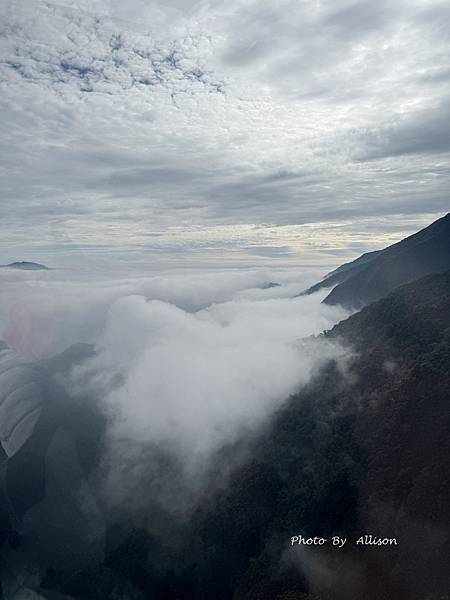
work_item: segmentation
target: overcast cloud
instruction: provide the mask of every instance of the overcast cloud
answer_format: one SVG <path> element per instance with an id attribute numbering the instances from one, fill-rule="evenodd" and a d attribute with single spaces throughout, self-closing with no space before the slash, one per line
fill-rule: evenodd
<path id="1" fill-rule="evenodd" d="M 179 264 L 182 256 L 195 264 L 332 264 L 390 243 L 422 227 L 448 210 L 450 136 L 449 101 L 450 7 L 444 0 L 353 1 L 309 0 L 206 2 L 133 2 L 72 0 L 62 3 L 6 0 L 0 7 L 1 157 L 2 220 L 1 225 L 2 262 L 24 258 L 59 264 L 132 261 L 150 266 Z"/>

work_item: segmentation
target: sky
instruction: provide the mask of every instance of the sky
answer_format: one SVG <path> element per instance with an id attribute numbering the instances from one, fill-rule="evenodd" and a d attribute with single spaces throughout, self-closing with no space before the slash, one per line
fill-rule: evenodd
<path id="1" fill-rule="evenodd" d="M 71 0 L 56 2 L 3 0 L 0 7 L 0 107 L 2 118 L 0 178 L 2 218 L 0 222 L 0 264 L 23 259 L 59 266 L 164 268 L 234 266 L 332 266 L 401 239 L 443 215 L 449 210 L 450 99 L 450 4 L 445 0 L 293 0 L 165 1 Z"/>

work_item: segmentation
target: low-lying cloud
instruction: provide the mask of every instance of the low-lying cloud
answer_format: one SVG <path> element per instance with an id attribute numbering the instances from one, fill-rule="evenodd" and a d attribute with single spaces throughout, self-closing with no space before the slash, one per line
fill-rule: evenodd
<path id="1" fill-rule="evenodd" d="M 2 274 L 10 280 L 1 307 L 4 335 L 9 344 L 29 357 L 44 358 L 80 341 L 94 344 L 95 354 L 76 366 L 64 384 L 72 394 L 87 394 L 98 402 L 110 420 L 105 457 L 108 484 L 115 492 L 113 501 L 133 497 L 155 464 L 152 460 L 144 461 L 148 473 L 142 474 L 142 453 L 157 448 L 177 458 L 188 480 L 205 469 L 210 457 L 222 447 L 235 442 L 254 432 L 292 394 L 309 380 L 327 360 L 344 358 L 347 350 L 315 336 L 346 316 L 344 309 L 321 304 L 322 294 L 294 297 L 319 275 L 309 271 L 255 271 L 202 272 L 100 282 L 75 282 L 56 274 L 42 276 L 32 275 Z M 172 476 L 169 483 L 172 494 L 174 485 Z M 165 480 L 158 475 L 158 486 Z"/>
<path id="2" fill-rule="evenodd" d="M 138 274 L 114 277 L 95 272 L 87 275 L 64 270 L 29 272 L 1 269 L 0 274 L 2 292 L 0 299 L 0 328 L 2 337 L 13 347 L 29 358 L 38 360 L 65 350 L 70 345 L 78 342 L 95 343 L 104 327 L 108 309 L 116 300 L 132 295 L 141 295 L 150 300 L 159 300 L 170 303 L 190 312 L 198 311 L 214 303 L 230 300 L 234 297 L 267 298 L 293 296 L 316 280 L 319 274 L 311 270 L 266 270 L 192 271 L 160 273 L 149 276 Z M 284 284 L 278 288 L 260 289 L 273 280 Z"/>
<path id="3" fill-rule="evenodd" d="M 123 383 L 108 395 L 108 400 L 120 414 L 115 433 L 140 441 L 151 439 L 160 442 L 169 441 L 183 453 L 188 452 L 191 457 L 206 452 L 233 438 L 239 431 L 253 428 L 290 394 L 304 384 L 325 360 L 339 355 L 339 349 L 314 339 L 300 343 L 300 339 L 332 325 L 343 314 L 339 309 L 334 312 L 321 306 L 316 298 L 298 299 L 240 300 L 217 304 L 196 313 L 189 313 L 171 304 L 156 300 L 148 301 L 142 296 L 128 296 L 117 301 L 110 307 L 105 329 L 100 340 L 96 368 L 101 374 L 122 375 Z"/>

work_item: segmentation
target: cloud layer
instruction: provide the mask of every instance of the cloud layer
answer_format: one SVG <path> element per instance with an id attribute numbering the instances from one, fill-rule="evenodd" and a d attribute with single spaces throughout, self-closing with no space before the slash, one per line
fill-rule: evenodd
<path id="1" fill-rule="evenodd" d="M 335 344 L 311 337 L 329 328 L 348 314 L 342 309 L 321 304 L 322 294 L 294 297 L 319 276 L 317 272 L 286 270 L 237 270 L 162 274 L 153 277 L 96 281 L 70 279 L 61 272 L 17 272 L 5 269 L 0 272 L 3 289 L 0 306 L 1 335 L 13 349 L 34 360 L 49 357 L 77 342 L 90 342 L 97 352 L 80 363 L 62 381 L 70 393 L 98 403 L 110 420 L 105 466 L 107 489 L 112 502 L 147 502 L 137 490 L 144 480 L 151 489 L 154 482 L 163 487 L 161 493 L 174 494 L 173 471 L 157 475 L 158 453 L 165 452 L 180 463 L 180 486 L 188 486 L 179 497 L 183 499 L 198 490 L 211 456 L 222 448 L 255 432 L 288 396 L 310 380 L 324 362 L 332 358 L 344 361 L 348 351 Z M 141 453 L 150 453 L 148 460 L 142 461 Z"/>
<path id="2" fill-rule="evenodd" d="M 195 313 L 216 303 L 230 301 L 234 299 L 263 300 L 274 298 L 291 298 L 306 288 L 321 275 L 316 271 L 288 269 L 282 270 L 256 270 L 198 271 L 162 272 L 153 276 L 131 275 L 127 268 L 123 277 L 108 278 L 95 272 L 88 275 L 71 271 L 17 271 L 10 269 L 0 269 L 2 292 L 0 299 L 0 324 L 1 336 L 13 347 L 31 359 L 41 359 L 63 351 L 72 344 L 79 342 L 96 343 L 100 334 L 104 330 L 109 308 L 118 300 L 131 296 L 141 296 L 148 300 L 159 300 L 190 313 Z M 284 284 L 279 287 L 266 287 L 273 282 Z"/>
<path id="3" fill-rule="evenodd" d="M 308 0 L 210 2 L 128 3 L 124 5 L 111 1 L 56 3 L 7 1 L 1 8 L 0 54 L 1 105 L 5 126 L 2 138 L 3 246 L 7 258 L 43 257 L 57 263 L 96 257 L 179 264 L 181 252 L 193 263 L 271 261 L 338 262 L 336 252 L 349 256 L 357 254 L 342 237 L 342 227 L 363 240 L 368 230 L 376 231 L 373 246 L 390 240 L 389 215 L 408 216 L 401 234 L 409 233 L 448 209 L 448 126 L 449 78 L 448 62 L 450 13 L 444 1 L 370 2 L 366 0 L 315 3 Z M 328 255 L 318 258 L 320 244 Z M 320 227 L 318 239 L 310 233 Z"/>
<path id="4" fill-rule="evenodd" d="M 116 287 L 114 297 L 110 294 L 101 301 L 103 311 L 95 310 L 99 324 L 89 323 L 97 353 L 75 368 L 66 384 L 70 392 L 97 399 L 110 420 L 104 458 L 106 502 L 138 509 L 148 504 L 148 494 L 140 490 L 151 490 L 152 501 L 169 506 L 171 510 L 184 512 L 205 484 L 211 457 L 228 445 L 249 440 L 286 399 L 305 385 L 326 361 L 334 359 L 343 365 L 350 350 L 320 338 L 313 337 L 348 315 L 342 308 L 321 305 L 322 294 L 294 298 L 294 293 L 301 289 L 309 278 L 305 273 L 281 272 L 261 273 L 242 271 L 202 275 L 194 274 L 143 281 L 134 287 L 148 294 L 131 294 L 130 283 Z M 92 298 L 83 301 L 92 310 Z M 60 330 L 67 341 L 67 329 Z"/>
<path id="5" fill-rule="evenodd" d="M 160 301 L 147 301 L 141 296 L 129 296 L 118 301 L 110 308 L 104 333 L 99 342 L 100 354 L 93 368 L 103 379 L 107 373 L 113 379 L 123 374 L 123 382 L 109 395 L 108 400 L 120 415 L 116 433 L 136 442 L 152 440 L 159 443 L 168 443 L 195 461 L 196 457 L 234 439 L 237 433 L 255 429 L 275 407 L 308 380 L 323 362 L 340 354 L 337 348 L 318 340 L 301 341 L 304 337 L 319 333 L 345 314 L 342 310 L 322 306 L 317 298 L 287 299 L 240 299 L 214 305 L 194 314 Z"/>

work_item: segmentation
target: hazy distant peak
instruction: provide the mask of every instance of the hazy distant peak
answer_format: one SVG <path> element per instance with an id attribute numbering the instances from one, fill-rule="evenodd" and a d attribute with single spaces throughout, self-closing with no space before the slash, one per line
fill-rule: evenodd
<path id="1" fill-rule="evenodd" d="M 26 270 L 50 270 L 49 267 L 42 264 L 33 262 L 25 261 L 16 261 L 5 265 L 1 265 L 1 267 L 6 268 L 10 268 Z"/>

